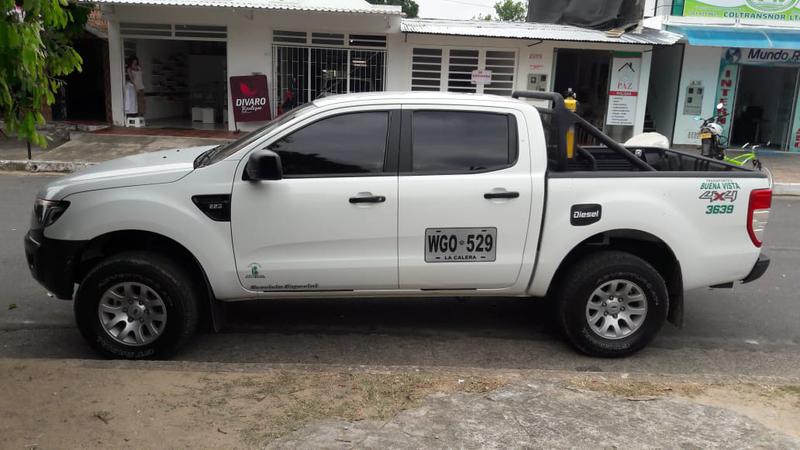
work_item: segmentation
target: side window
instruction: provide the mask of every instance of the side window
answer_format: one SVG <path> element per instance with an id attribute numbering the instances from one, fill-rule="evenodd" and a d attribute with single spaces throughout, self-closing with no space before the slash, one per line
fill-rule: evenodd
<path id="1" fill-rule="evenodd" d="M 389 114 L 385 111 L 346 114 L 325 118 L 311 124 L 271 144 L 268 148 L 281 156 L 284 174 L 288 176 L 352 175 L 383 172 L 384 154 L 386 150 Z"/>
<path id="2" fill-rule="evenodd" d="M 465 173 L 490 171 L 505 168 L 515 164 L 517 156 L 516 120 L 513 115 L 492 113 L 457 111 L 415 111 L 413 115 L 412 142 L 412 167 L 414 173 Z"/>

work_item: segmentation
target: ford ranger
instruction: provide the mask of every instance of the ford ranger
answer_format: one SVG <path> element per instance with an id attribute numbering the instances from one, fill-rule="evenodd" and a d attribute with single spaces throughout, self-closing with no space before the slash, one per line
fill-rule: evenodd
<path id="1" fill-rule="evenodd" d="M 770 262 L 760 251 L 771 204 L 770 180 L 763 174 L 692 154 L 658 148 L 622 146 L 569 110 L 558 93 L 515 92 L 514 98 L 441 93 L 380 93 L 325 97 L 289 112 L 264 127 L 227 144 L 147 153 L 105 162 L 50 183 L 38 193 L 24 247 L 32 275 L 59 299 L 73 299 L 77 326 L 94 349 L 111 358 L 165 358 L 190 339 L 202 318 L 217 329 L 224 318 L 224 302 L 258 299 L 310 298 L 483 296 L 549 298 L 556 302 L 556 319 L 567 340 L 580 352 L 603 357 L 626 356 L 648 345 L 666 321 L 681 325 L 685 290 L 707 286 L 727 287 L 759 278 Z"/>

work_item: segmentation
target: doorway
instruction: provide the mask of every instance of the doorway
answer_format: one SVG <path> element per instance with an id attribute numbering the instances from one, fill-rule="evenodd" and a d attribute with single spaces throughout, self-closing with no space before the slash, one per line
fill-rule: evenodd
<path id="1" fill-rule="evenodd" d="M 108 76 L 108 45 L 106 41 L 95 36 L 87 35 L 73 41 L 73 46 L 83 60 L 82 70 L 73 72 L 63 78 L 64 83 L 59 90 L 56 101 L 52 107 L 52 116 L 54 120 L 104 123 L 110 121 L 110 105 L 107 101 L 108 88 L 107 84 Z"/>
<path id="2" fill-rule="evenodd" d="M 603 131 L 608 101 L 609 80 L 612 55 L 610 51 L 574 49 L 556 49 L 556 59 L 554 79 L 554 91 L 564 95 L 570 88 L 577 94 L 578 106 L 578 114 L 597 128 Z M 590 144 L 590 137 L 578 134 L 577 138 L 579 144 Z"/>
<path id="3" fill-rule="evenodd" d="M 740 147 L 748 143 L 752 145 L 757 144 L 764 148 L 783 150 L 787 147 L 795 102 L 798 73 L 798 67 L 773 67 L 741 65 L 734 109 L 730 142 L 731 147 Z"/>
<path id="4" fill-rule="evenodd" d="M 144 115 L 147 128 L 178 129 L 199 129 L 212 130 L 227 129 L 228 110 L 227 69 L 227 44 L 223 41 L 184 40 L 176 39 L 139 39 L 125 38 L 124 43 L 126 66 L 134 57 L 138 59 L 141 67 L 144 87 L 144 111 L 137 111 L 137 115 Z"/>

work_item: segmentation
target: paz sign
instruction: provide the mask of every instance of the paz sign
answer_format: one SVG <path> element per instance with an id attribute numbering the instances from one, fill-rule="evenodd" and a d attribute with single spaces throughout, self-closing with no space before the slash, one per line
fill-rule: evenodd
<path id="1" fill-rule="evenodd" d="M 609 89 L 608 111 L 606 117 L 606 125 L 634 126 L 635 122 L 636 108 L 638 96 L 641 65 L 641 55 L 637 53 L 617 53 L 613 57 L 611 78 Z"/>
<path id="2" fill-rule="evenodd" d="M 790 21 L 800 21 L 800 0 L 685 0 L 683 16 L 716 17 L 736 19 L 760 19 Z"/>

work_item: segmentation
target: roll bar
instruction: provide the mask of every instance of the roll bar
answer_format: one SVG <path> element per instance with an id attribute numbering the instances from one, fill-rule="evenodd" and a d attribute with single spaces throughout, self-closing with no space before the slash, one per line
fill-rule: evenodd
<path id="1" fill-rule="evenodd" d="M 523 98 L 548 101 L 552 103 L 552 109 L 538 108 L 542 113 L 551 114 L 551 131 L 556 134 L 551 137 L 555 139 L 555 152 L 548 151 L 548 158 L 554 161 L 558 171 L 566 171 L 568 163 L 566 144 L 567 131 L 574 126 L 580 127 L 607 147 L 625 158 L 635 167 L 643 171 L 655 171 L 655 169 L 636 156 L 626 148 L 606 135 L 600 130 L 584 119 L 566 108 L 562 95 L 554 92 L 514 91 L 511 96 L 516 99 Z M 581 147 L 576 144 L 578 152 L 582 154 Z"/>

